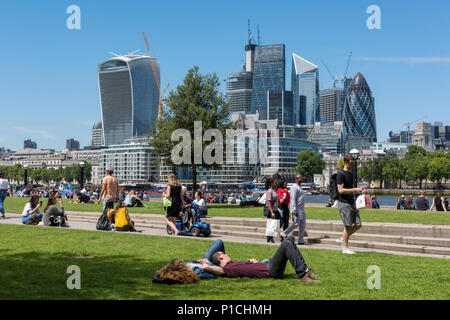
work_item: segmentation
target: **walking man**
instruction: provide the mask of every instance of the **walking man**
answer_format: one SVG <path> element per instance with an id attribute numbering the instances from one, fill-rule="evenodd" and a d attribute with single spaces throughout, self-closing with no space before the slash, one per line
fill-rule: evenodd
<path id="1" fill-rule="evenodd" d="M 290 202 L 289 204 L 292 215 L 293 224 L 291 225 L 285 230 L 280 235 L 282 239 L 286 238 L 297 226 L 298 228 L 298 245 L 305 245 L 304 239 L 304 235 L 306 226 L 306 214 L 304 206 L 305 193 L 301 187 L 301 185 L 303 182 L 303 178 L 301 174 L 297 174 L 295 178 L 296 183 L 290 190 Z"/>
<path id="2" fill-rule="evenodd" d="M 103 199 L 103 212 L 107 209 L 114 208 L 114 203 L 118 201 L 119 190 L 118 187 L 118 179 L 112 176 L 113 172 L 113 167 L 107 167 L 105 171 L 106 175 L 102 181 L 102 187 L 99 198 L 98 203 Z"/>
<path id="3" fill-rule="evenodd" d="M 362 193 L 366 190 L 363 188 L 354 188 L 354 178 L 351 172 L 354 166 L 355 162 L 351 155 L 346 155 L 344 158 L 344 166 L 343 170 L 338 172 L 336 179 L 337 189 L 339 194 L 338 203 L 338 208 L 344 227 L 342 237 L 337 239 L 336 242 L 342 245 L 343 249 L 342 253 L 347 254 L 355 254 L 355 252 L 349 249 L 348 246 L 349 237 L 354 233 L 361 228 L 361 221 L 359 211 L 356 207 L 355 200 L 355 193 Z"/>
<path id="4" fill-rule="evenodd" d="M 3 219 L 5 219 L 4 201 L 5 199 L 8 195 L 12 198 L 12 191 L 8 179 L 6 179 L 6 175 L 5 172 L 0 172 L 0 212 L 2 216 Z"/>

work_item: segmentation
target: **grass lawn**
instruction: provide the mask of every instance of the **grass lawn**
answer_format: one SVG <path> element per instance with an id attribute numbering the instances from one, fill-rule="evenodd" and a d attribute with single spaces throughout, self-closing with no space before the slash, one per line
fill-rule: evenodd
<path id="1" fill-rule="evenodd" d="M 243 278 L 239 279 L 219 278 L 188 285 L 164 285 L 152 284 L 151 275 L 175 257 L 190 261 L 201 257 L 212 242 L 188 238 L 151 236 L 139 234 L 128 234 L 10 225 L 0 225 L 0 299 L 161 299 L 200 300 L 204 299 L 221 300 L 226 299 L 239 300 L 346 299 L 450 299 L 449 285 L 450 281 L 450 261 L 442 259 L 397 256 L 371 253 L 359 253 L 353 256 L 342 255 L 339 251 L 301 249 L 307 264 L 321 275 L 319 284 L 303 284 L 297 281 L 294 271 L 289 263 L 284 280 Z M 235 243 L 226 243 L 226 250 L 235 261 L 255 258 L 260 260 L 271 257 L 277 249 L 273 246 Z M 375 264 L 381 268 L 381 290 L 367 290 L 366 282 L 369 276 L 366 268 Z M 81 290 L 67 290 L 66 283 L 69 276 L 66 272 L 70 265 L 78 265 L 81 270 Z M 91 259 L 77 259 L 72 256 L 93 255 Z"/>
<path id="2" fill-rule="evenodd" d="M 393 210 L 372 210 L 364 209 L 360 211 L 362 222 L 380 222 L 409 223 L 441 225 L 450 225 L 450 213 L 446 213 L 433 211 L 433 212 Z M 262 211 L 262 207 L 250 207 L 244 208 L 234 205 L 224 205 L 212 204 L 208 206 L 208 215 L 213 216 L 238 217 L 263 218 Z M 306 207 L 307 219 L 326 220 L 340 220 L 339 211 L 335 208 Z M 69 204 L 68 200 L 64 200 L 64 207 L 66 211 L 102 212 L 102 204 Z M 25 204 L 30 198 L 15 198 L 11 199 L 7 198 L 5 201 L 5 207 L 7 212 L 16 213 L 22 213 Z M 146 202 L 147 208 L 130 208 L 129 213 L 155 214 L 163 214 L 163 209 L 160 202 Z M 43 198 L 43 206 L 45 207 L 47 200 Z"/>

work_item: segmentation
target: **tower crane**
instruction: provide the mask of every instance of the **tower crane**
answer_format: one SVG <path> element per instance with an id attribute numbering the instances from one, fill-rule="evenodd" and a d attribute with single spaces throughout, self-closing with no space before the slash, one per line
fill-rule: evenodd
<path id="1" fill-rule="evenodd" d="M 331 72 L 326 63 L 323 59 L 322 61 L 325 67 L 329 73 L 331 77 L 333 80 L 333 88 L 336 88 L 336 83 L 340 80 L 337 80 L 335 76 L 333 76 L 332 72 Z"/>
<path id="2" fill-rule="evenodd" d="M 345 83 L 347 80 L 347 75 L 349 68 L 350 63 L 352 55 L 352 52 L 350 52 L 347 62 L 347 63 L 344 75 L 343 75 L 342 79 L 338 79 L 337 76 L 338 75 L 334 76 L 333 75 L 329 68 L 324 60 L 322 60 L 323 63 L 330 75 L 333 80 L 333 87 L 336 88 L 336 84 L 339 82 L 343 83 L 345 88 Z"/>
<path id="3" fill-rule="evenodd" d="M 405 124 L 403 125 L 407 127 L 406 136 L 407 143 L 409 143 L 409 137 L 410 127 L 411 125 L 427 118 L 429 116 L 425 116 L 423 117 L 422 117 L 418 119 L 414 120 L 410 122 L 405 123 Z"/>
<path id="4" fill-rule="evenodd" d="M 145 33 L 146 32 L 142 32 L 146 45 L 147 50 L 152 68 L 156 85 L 157 85 L 159 95 L 158 108 L 158 118 L 159 120 L 162 116 L 163 97 L 168 88 L 169 88 L 170 84 L 168 83 L 167 87 L 165 88 L 163 92 L 161 92 L 160 84 L 160 80 L 158 79 L 156 69 L 154 65 L 152 55 L 151 57 L 150 49 L 147 37 Z"/>

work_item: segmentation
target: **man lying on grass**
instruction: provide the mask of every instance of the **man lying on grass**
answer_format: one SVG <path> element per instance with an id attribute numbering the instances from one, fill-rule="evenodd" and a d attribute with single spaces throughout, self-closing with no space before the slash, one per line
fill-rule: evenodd
<path id="1" fill-rule="evenodd" d="M 300 282 L 309 283 L 320 282 L 312 277 L 319 275 L 307 266 L 302 255 L 296 245 L 293 237 L 287 237 L 280 245 L 276 253 L 270 260 L 266 260 L 259 262 L 255 259 L 248 259 L 247 261 L 233 262 L 231 258 L 225 253 L 225 249 L 222 240 L 216 240 L 202 259 L 198 261 L 202 264 L 203 271 L 217 275 L 229 277 L 272 278 L 279 279 L 283 278 L 286 266 L 287 260 L 291 263 Z"/>

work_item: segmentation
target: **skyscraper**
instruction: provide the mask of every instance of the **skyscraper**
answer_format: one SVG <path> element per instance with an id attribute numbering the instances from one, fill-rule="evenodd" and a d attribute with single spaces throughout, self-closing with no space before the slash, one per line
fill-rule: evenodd
<path id="1" fill-rule="evenodd" d="M 330 88 L 328 89 L 320 90 L 320 118 L 321 122 L 328 123 L 338 121 L 342 121 L 342 113 L 345 100 L 344 88 Z"/>
<path id="2" fill-rule="evenodd" d="M 256 46 L 255 51 L 253 77 L 253 83 L 251 109 L 252 114 L 258 112 L 260 115 L 260 119 L 265 120 L 267 119 L 267 91 L 281 91 L 285 90 L 285 47 L 284 43 L 279 45 L 272 45 Z"/>
<path id="3" fill-rule="evenodd" d="M 374 100 L 370 89 L 365 78 L 361 73 L 357 73 L 351 82 L 347 89 L 347 94 L 344 107 L 343 121 L 344 123 L 344 135 L 346 139 L 350 138 L 355 141 L 368 139 L 369 142 L 377 142 L 376 122 Z M 346 144 L 346 153 L 352 148 L 351 144 Z"/>
<path id="4" fill-rule="evenodd" d="M 295 124 L 310 125 L 320 121 L 320 111 L 319 88 L 319 78 L 318 67 L 305 59 L 293 53 L 293 57 L 291 81 L 291 89 L 293 93 L 295 116 Z"/>
<path id="5" fill-rule="evenodd" d="M 37 143 L 31 140 L 32 139 L 26 139 L 28 140 L 24 140 L 24 149 L 29 148 L 33 149 L 37 149 Z"/>
<path id="6" fill-rule="evenodd" d="M 80 148 L 80 146 L 79 141 L 76 140 L 72 138 L 66 140 L 66 149 L 68 149 L 70 151 L 75 150 L 79 150 Z"/>
<path id="7" fill-rule="evenodd" d="M 102 120 L 101 122 L 101 120 L 95 123 L 92 129 L 92 134 L 90 146 L 93 147 L 99 147 L 104 145 Z"/>
<path id="8" fill-rule="evenodd" d="M 227 85 L 226 92 L 227 97 L 230 103 L 230 113 L 237 112 L 250 113 L 251 111 L 252 92 L 253 74 L 252 72 L 242 71 L 228 74 L 226 82 Z"/>
<path id="9" fill-rule="evenodd" d="M 288 125 L 293 126 L 294 124 L 293 96 L 291 91 L 286 91 L 267 91 L 267 110 L 268 120 L 274 119 L 278 120 L 278 125 Z"/>
<path id="10" fill-rule="evenodd" d="M 148 56 L 132 55 L 117 56 L 99 64 L 98 71 L 104 141 L 106 146 L 122 143 L 125 139 L 136 136 L 143 136 L 151 132 L 151 128 L 156 122 L 158 115 L 158 110 L 159 94 L 158 85 L 160 82 L 160 68 L 158 60 L 152 58 L 154 70 Z"/>

